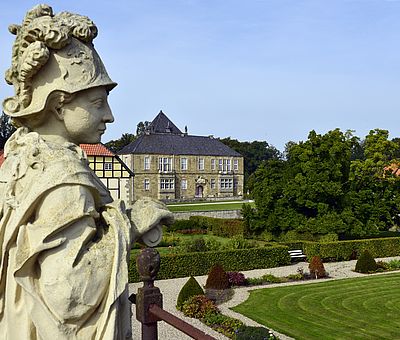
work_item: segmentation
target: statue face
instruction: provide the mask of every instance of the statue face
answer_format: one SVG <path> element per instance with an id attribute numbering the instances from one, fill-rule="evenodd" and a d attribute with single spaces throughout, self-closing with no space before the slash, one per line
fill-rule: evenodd
<path id="1" fill-rule="evenodd" d="M 97 87 L 82 91 L 76 93 L 72 101 L 63 105 L 62 108 L 62 117 L 67 135 L 67 139 L 71 142 L 78 144 L 84 143 L 91 144 L 99 143 L 101 140 L 101 135 L 106 131 L 106 124 L 115 121 L 107 100 L 108 93 L 104 86 L 101 87 Z"/>

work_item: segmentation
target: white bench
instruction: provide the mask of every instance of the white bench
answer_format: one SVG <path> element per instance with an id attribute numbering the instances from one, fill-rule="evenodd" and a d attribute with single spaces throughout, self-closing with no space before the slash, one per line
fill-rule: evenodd
<path id="1" fill-rule="evenodd" d="M 307 256 L 303 254 L 302 250 L 289 250 L 288 252 L 292 261 L 305 259 L 306 257 Z"/>

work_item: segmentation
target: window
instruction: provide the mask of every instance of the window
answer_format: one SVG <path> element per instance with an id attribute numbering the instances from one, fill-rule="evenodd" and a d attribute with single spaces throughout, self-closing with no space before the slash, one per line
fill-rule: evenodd
<path id="1" fill-rule="evenodd" d="M 227 172 L 231 171 L 231 159 L 227 159 L 226 162 L 226 171 L 229 171 Z"/>
<path id="2" fill-rule="evenodd" d="M 219 159 L 219 163 L 218 170 L 221 171 L 223 170 L 223 160 L 221 159 Z"/>
<path id="3" fill-rule="evenodd" d="M 171 172 L 172 170 L 172 158 L 170 157 L 160 157 L 159 160 L 159 170 L 163 172 Z"/>
<path id="4" fill-rule="evenodd" d="M 186 179 L 182 179 L 181 184 L 181 188 L 182 190 L 186 190 L 187 188 L 187 180 Z"/>
<path id="5" fill-rule="evenodd" d="M 186 171 L 188 166 L 187 162 L 187 158 L 181 158 L 181 170 L 185 171 L 185 169 Z"/>
<path id="6" fill-rule="evenodd" d="M 230 178 L 221 178 L 220 181 L 220 189 L 223 190 L 228 190 L 233 188 L 233 180 Z"/>
<path id="7" fill-rule="evenodd" d="M 144 170 L 150 170 L 150 158 L 151 157 L 148 156 L 144 157 Z"/>
<path id="8" fill-rule="evenodd" d="M 170 178 L 172 179 L 161 179 L 160 184 L 160 189 L 163 190 L 173 190 L 174 188 L 174 179 Z"/>
<path id="9" fill-rule="evenodd" d="M 238 159 L 234 159 L 233 164 L 234 170 L 237 171 L 238 171 L 239 165 Z"/>
<path id="10" fill-rule="evenodd" d="M 215 179 L 211 179 L 210 184 L 211 189 L 215 189 L 216 187 L 216 183 Z"/>
<path id="11" fill-rule="evenodd" d="M 144 179 L 144 190 L 148 191 L 149 189 L 150 191 L 150 180 L 148 179 Z"/>
<path id="12" fill-rule="evenodd" d="M 204 158 L 199 158 L 198 161 L 198 170 L 204 170 Z"/>
<path id="13" fill-rule="evenodd" d="M 110 162 L 105 162 L 104 165 L 104 170 L 112 170 L 113 168 L 113 164 Z"/>
<path id="14" fill-rule="evenodd" d="M 216 166 L 216 160 L 215 159 L 211 159 L 211 170 L 215 170 Z"/>

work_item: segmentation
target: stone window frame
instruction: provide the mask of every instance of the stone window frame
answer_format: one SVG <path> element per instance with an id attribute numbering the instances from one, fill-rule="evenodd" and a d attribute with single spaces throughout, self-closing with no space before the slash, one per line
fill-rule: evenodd
<path id="1" fill-rule="evenodd" d="M 186 157 L 182 157 L 181 159 L 180 157 L 180 167 L 182 171 L 187 171 L 188 169 L 188 159 Z"/>
<path id="2" fill-rule="evenodd" d="M 144 180 L 144 189 L 145 191 L 149 191 L 150 189 L 150 179 L 146 178 Z"/>
<path id="3" fill-rule="evenodd" d="M 144 159 L 144 170 L 150 170 L 150 162 L 151 164 L 150 156 L 145 156 Z"/>
<path id="4" fill-rule="evenodd" d="M 183 190 L 187 190 L 187 179 L 182 179 L 181 182 L 181 189 Z"/>

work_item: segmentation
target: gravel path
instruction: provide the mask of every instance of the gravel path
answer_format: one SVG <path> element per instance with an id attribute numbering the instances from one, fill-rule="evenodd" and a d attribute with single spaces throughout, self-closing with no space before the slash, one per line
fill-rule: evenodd
<path id="1" fill-rule="evenodd" d="M 177 278 L 179 279 L 160 280 L 156 281 L 155 286 L 159 287 L 163 295 L 163 308 L 173 314 L 179 317 L 208 334 L 218 339 L 228 339 L 228 338 L 214 331 L 196 319 L 186 317 L 175 308 L 177 297 L 181 288 L 186 282 L 188 278 Z M 287 285 L 306 284 L 310 284 L 310 280 L 297 282 L 274 284 L 264 286 L 244 287 L 235 289 L 233 298 L 219 307 L 223 314 L 231 316 L 241 320 L 247 325 L 256 326 L 262 326 L 240 314 L 233 312 L 230 308 L 239 304 L 248 298 L 250 290 L 257 289 L 264 287 L 273 287 Z M 356 262 L 356 260 L 343 262 L 325 263 L 324 265 L 327 272 L 331 278 L 326 280 L 330 280 L 366 276 L 363 274 L 353 272 Z M 248 271 L 244 271 L 245 276 L 250 278 L 259 277 L 265 274 L 272 274 L 279 277 L 297 273 L 297 270 L 301 268 L 304 272 L 308 272 L 308 263 L 304 262 L 300 262 L 288 266 Z M 181 340 L 192 339 L 164 322 L 159 322 L 158 327 L 158 335 L 160 340 Z M 133 335 L 133 340 L 140 340 L 140 324 L 135 317 L 135 308 L 133 304 L 132 311 L 133 315 L 132 319 Z M 138 287 L 142 286 L 142 283 L 129 284 L 130 293 L 136 292 Z M 204 286 L 206 281 L 207 276 L 196 276 L 197 281 Z M 274 331 L 274 334 L 278 335 L 281 340 L 291 340 L 292 338 Z M 396 257 L 377 259 L 378 260 L 388 261 L 392 259 L 400 259 L 400 256 Z M 376 275 L 384 274 L 386 273 L 373 274 Z M 322 282 L 318 279 L 316 282 Z"/>

